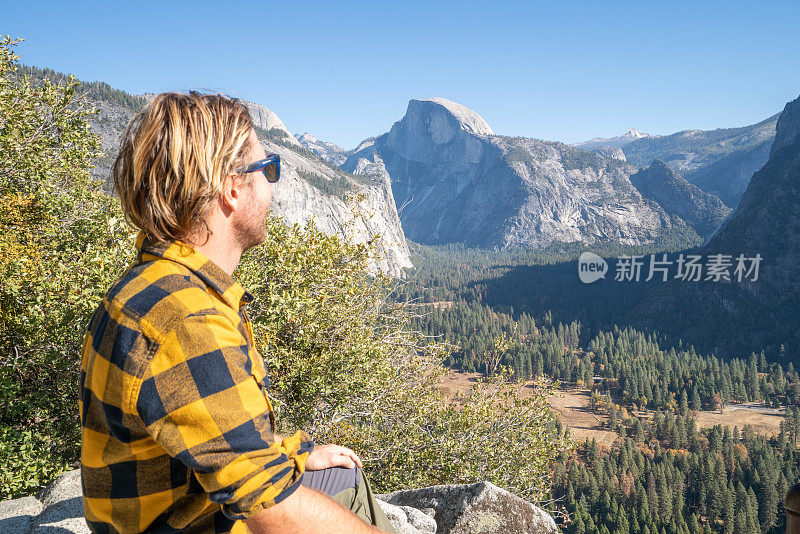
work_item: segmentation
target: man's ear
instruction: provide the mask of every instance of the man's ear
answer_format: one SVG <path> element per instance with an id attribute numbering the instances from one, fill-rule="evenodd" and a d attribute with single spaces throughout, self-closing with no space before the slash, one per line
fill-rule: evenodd
<path id="1" fill-rule="evenodd" d="M 237 173 L 231 172 L 223 178 L 220 199 L 222 207 L 225 212 L 235 211 L 241 208 L 242 196 L 242 192 L 245 185 L 241 176 Z"/>

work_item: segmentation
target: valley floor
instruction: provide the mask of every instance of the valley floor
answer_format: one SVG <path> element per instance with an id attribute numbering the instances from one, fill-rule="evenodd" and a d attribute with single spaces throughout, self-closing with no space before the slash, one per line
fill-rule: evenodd
<path id="1" fill-rule="evenodd" d="M 604 425 L 608 418 L 605 414 L 592 412 L 589 408 L 590 390 L 586 388 L 557 389 L 548 399 L 552 409 L 558 413 L 563 424 L 570 429 L 573 439 L 577 442 L 594 439 L 602 446 L 610 447 L 618 436 L 616 432 L 606 429 Z M 783 420 L 784 408 L 768 408 L 759 403 L 726 405 L 722 413 L 715 411 L 704 411 L 696 412 L 696 420 L 698 428 L 710 428 L 716 425 L 723 425 L 742 430 L 745 425 L 751 425 L 756 433 L 770 437 L 778 434 L 781 420 Z M 452 398 L 456 392 L 466 394 L 473 386 L 481 375 L 477 373 L 469 373 L 450 370 L 442 382 L 442 389 L 448 399 Z M 632 414 L 642 419 L 650 418 L 652 414 L 635 412 Z M 526 388 L 522 387 L 521 391 L 524 396 Z"/>

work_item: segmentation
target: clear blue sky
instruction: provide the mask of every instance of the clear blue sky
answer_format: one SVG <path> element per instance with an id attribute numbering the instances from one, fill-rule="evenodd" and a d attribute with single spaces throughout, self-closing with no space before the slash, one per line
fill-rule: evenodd
<path id="1" fill-rule="evenodd" d="M 797 44 L 800 27 L 800 2 L 502 2 L 327 2 L 66 2 L 2 0 L 0 33 L 27 39 L 16 49 L 23 63 L 72 73 L 85 80 L 100 80 L 132 93 L 196 89 L 220 90 L 263 104 L 277 113 L 292 132 L 309 132 L 350 149 L 365 137 L 385 132 L 404 115 L 409 98 L 444 97 L 463 104 L 481 114 L 497 133 L 571 142 L 620 134 L 630 127 L 659 135 L 690 128 L 707 129 L 752 124 L 781 110 L 786 102 L 800 95 L 800 55 Z"/>

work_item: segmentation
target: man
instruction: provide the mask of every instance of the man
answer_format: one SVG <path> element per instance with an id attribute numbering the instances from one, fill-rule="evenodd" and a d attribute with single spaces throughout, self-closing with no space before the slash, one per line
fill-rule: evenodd
<path id="1" fill-rule="evenodd" d="M 357 455 L 350 449 L 334 445 L 316 446 L 302 430 L 287 438 L 275 434 L 274 415 L 266 392 L 269 382 L 262 357 L 257 353 L 245 305 L 253 299 L 231 276 L 245 250 L 264 241 L 273 183 L 279 176 L 279 157 L 268 157 L 258 141 L 247 109 L 232 98 L 193 92 L 159 94 L 129 125 L 113 168 L 114 182 L 127 220 L 139 229 L 137 260 L 108 292 L 91 320 L 83 346 L 80 407 L 82 428 L 82 476 L 86 521 L 94 532 L 245 532 L 245 526 L 255 533 L 291 532 L 358 533 L 394 531 L 373 496 Z"/>

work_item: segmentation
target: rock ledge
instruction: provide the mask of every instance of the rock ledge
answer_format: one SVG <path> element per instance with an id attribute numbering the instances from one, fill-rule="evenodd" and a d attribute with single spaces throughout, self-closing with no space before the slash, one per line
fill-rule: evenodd
<path id="1" fill-rule="evenodd" d="M 512 533 L 553 534 L 558 532 L 554 520 L 547 513 L 530 503 L 488 482 L 480 482 L 475 484 L 447 485 L 400 491 L 378 496 L 382 507 L 399 534 L 479 534 Z M 90 534 L 83 515 L 82 494 L 80 470 L 73 470 L 63 474 L 34 497 L 28 497 L 0 502 L 0 531 L 4 534 Z"/>

